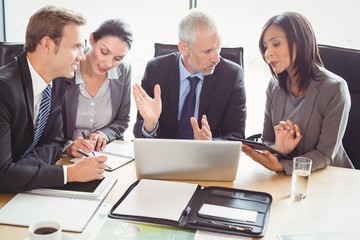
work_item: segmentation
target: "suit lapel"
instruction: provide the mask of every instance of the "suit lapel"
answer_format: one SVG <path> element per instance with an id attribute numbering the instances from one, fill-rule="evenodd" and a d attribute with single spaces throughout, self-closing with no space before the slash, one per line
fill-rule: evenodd
<path id="1" fill-rule="evenodd" d="M 213 74 L 205 76 L 204 79 L 201 91 L 200 98 L 199 110 L 198 117 L 198 121 L 201 126 L 200 120 L 202 115 L 206 114 L 208 107 L 213 96 L 213 94 L 211 94 L 215 91 L 217 84 L 217 83 L 219 80 L 217 77 L 216 73 L 213 73 Z"/>
<path id="2" fill-rule="evenodd" d="M 30 73 L 29 67 L 27 62 L 26 53 L 27 52 L 23 52 L 18 58 L 18 62 L 21 75 L 21 80 L 22 78 L 24 93 L 25 99 L 27 106 L 29 116 L 30 114 L 30 119 L 33 119 L 34 111 L 34 99 L 33 92 L 32 79 Z M 32 127 L 34 127 L 32 123 Z"/>
<path id="3" fill-rule="evenodd" d="M 318 95 L 318 91 L 317 87 L 320 82 L 313 79 L 310 82 L 310 84 L 307 89 L 300 115 L 301 118 L 303 123 L 303 126 L 301 126 L 302 132 L 302 134 L 305 134 L 302 129 L 312 129 L 307 126 L 310 124 L 310 117 L 313 113 L 313 109 L 315 105 L 316 99 Z M 298 144 L 300 144 L 299 148 L 303 148 L 304 142 L 305 141 L 302 141 Z"/>
<path id="4" fill-rule="evenodd" d="M 172 133 L 175 134 L 177 129 L 178 121 L 179 98 L 180 84 L 180 75 L 179 68 L 180 54 L 177 55 L 176 61 L 172 67 L 168 69 L 168 76 L 164 79 L 168 79 L 165 83 L 164 81 L 165 87 L 163 88 L 167 90 L 164 91 L 169 94 L 168 95 L 163 101 L 168 101 L 169 105 L 170 119 L 172 119 L 171 125 Z"/>
<path id="5" fill-rule="evenodd" d="M 67 84 L 65 93 L 65 97 L 66 101 L 65 100 L 66 118 L 66 126 L 67 136 L 71 138 L 74 131 L 76 118 L 78 104 L 78 100 L 79 92 L 78 85 L 75 84 L 75 80 L 73 79 L 66 79 L 66 84 Z"/>
<path id="6" fill-rule="evenodd" d="M 121 103 L 123 96 L 123 92 L 119 92 L 118 89 L 122 89 L 117 85 L 121 84 L 116 79 L 112 79 L 109 81 L 110 95 L 112 107 L 112 114 L 111 119 L 114 119 L 118 109 L 121 104 Z M 115 97 L 112 96 L 117 96 Z"/>

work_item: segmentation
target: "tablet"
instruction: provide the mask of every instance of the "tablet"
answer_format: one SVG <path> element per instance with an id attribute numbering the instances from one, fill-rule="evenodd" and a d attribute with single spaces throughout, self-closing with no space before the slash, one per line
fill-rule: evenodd
<path id="1" fill-rule="evenodd" d="M 227 140 L 236 141 L 241 141 L 242 143 L 247 145 L 257 150 L 262 151 L 267 150 L 272 153 L 276 155 L 280 158 L 283 159 L 287 159 L 291 160 L 293 159 L 292 157 L 277 150 L 269 146 L 264 143 L 260 142 L 256 142 L 251 140 L 234 138 L 232 137 L 228 137 Z"/>
<path id="2" fill-rule="evenodd" d="M 113 180 L 110 176 L 107 176 L 103 178 L 104 179 L 89 181 L 90 182 L 70 182 L 65 185 L 61 187 L 47 188 L 42 188 L 30 190 L 29 192 L 42 194 L 46 194 L 61 195 L 61 196 L 68 195 L 72 196 L 91 197 L 98 197 L 103 191 Z"/>

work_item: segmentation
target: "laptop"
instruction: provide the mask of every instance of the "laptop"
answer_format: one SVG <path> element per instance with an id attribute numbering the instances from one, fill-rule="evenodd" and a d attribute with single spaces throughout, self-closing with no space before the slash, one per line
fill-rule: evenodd
<path id="1" fill-rule="evenodd" d="M 235 181 L 242 143 L 234 141 L 217 141 L 195 140 L 165 139 L 153 139 L 137 138 L 133 140 L 134 146 L 135 163 L 137 178 L 142 179 L 181 180 L 216 181 Z"/>

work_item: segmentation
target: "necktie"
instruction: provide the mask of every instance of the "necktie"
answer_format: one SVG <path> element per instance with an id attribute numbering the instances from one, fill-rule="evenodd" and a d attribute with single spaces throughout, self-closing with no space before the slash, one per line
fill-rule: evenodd
<path id="1" fill-rule="evenodd" d="M 193 132 L 192 127 L 190 123 L 190 118 L 195 115 L 194 114 L 196 99 L 196 95 L 195 90 L 196 86 L 200 79 L 198 77 L 194 76 L 192 77 L 188 77 L 188 78 L 190 85 L 190 90 L 187 96 L 186 97 L 183 107 L 180 119 L 177 131 L 176 138 L 181 139 L 193 139 Z"/>
<path id="2" fill-rule="evenodd" d="M 49 115 L 51 104 L 51 85 L 48 85 L 42 93 L 42 99 L 40 105 L 39 112 L 34 132 L 34 140 L 29 150 L 30 151 L 35 147 L 39 140 L 41 136 L 47 121 Z"/>

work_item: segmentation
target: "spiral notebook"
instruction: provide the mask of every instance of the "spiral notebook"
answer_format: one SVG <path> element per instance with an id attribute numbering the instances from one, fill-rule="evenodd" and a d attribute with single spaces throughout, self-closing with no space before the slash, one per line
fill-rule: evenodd
<path id="1" fill-rule="evenodd" d="M 98 156 L 103 155 L 107 156 L 106 166 L 105 170 L 110 171 L 112 171 L 125 165 L 130 162 L 134 160 L 134 155 L 133 144 L 134 143 L 125 141 L 115 143 L 113 142 L 109 144 L 105 147 L 104 151 L 96 151 L 94 152 L 95 156 Z M 69 161 L 75 163 L 83 158 L 74 158 Z"/>
<path id="2" fill-rule="evenodd" d="M 88 183 L 80 183 L 72 184 L 60 189 L 41 189 L 19 193 L 4 206 L 0 210 L 0 223 L 4 224 L 22 226 L 28 226 L 38 221 L 51 220 L 60 223 L 64 231 L 78 232 L 82 232 L 100 205 L 117 180 L 107 177 L 100 181 L 95 181 Z M 102 190 L 98 191 L 100 187 Z"/>

